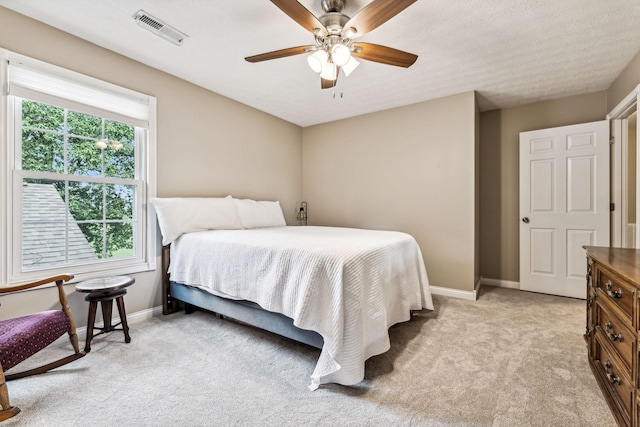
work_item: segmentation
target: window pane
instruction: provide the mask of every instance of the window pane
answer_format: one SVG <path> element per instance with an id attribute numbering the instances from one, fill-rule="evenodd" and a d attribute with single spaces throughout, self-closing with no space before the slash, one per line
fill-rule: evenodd
<path id="1" fill-rule="evenodd" d="M 135 139 L 135 130 L 134 126 L 126 124 L 105 119 L 105 138 L 110 139 L 108 140 L 118 141 L 124 144 L 133 144 Z"/>
<path id="2" fill-rule="evenodd" d="M 104 192 L 103 191 L 104 185 L 100 184 L 80 182 L 69 182 L 69 209 L 71 214 L 76 221 L 103 221 Z"/>
<path id="3" fill-rule="evenodd" d="M 93 250 L 97 258 L 103 258 L 103 237 L 104 223 L 78 223 L 79 228 L 81 229 L 84 236 Z"/>
<path id="4" fill-rule="evenodd" d="M 105 136 L 110 142 L 109 149 L 104 149 L 105 157 L 105 176 L 131 179 L 135 179 L 135 130 L 134 126 L 107 120 L 105 120 Z"/>
<path id="5" fill-rule="evenodd" d="M 55 181 L 24 179 L 22 187 L 22 264 L 24 270 L 32 270 L 46 267 L 95 262 L 98 258 L 78 225 L 69 214 L 64 198 L 64 181 Z"/>
<path id="6" fill-rule="evenodd" d="M 105 160 L 105 176 L 110 177 L 115 177 L 129 179 L 135 179 L 135 146 L 128 144 L 124 144 L 119 149 L 104 150 Z"/>
<path id="7" fill-rule="evenodd" d="M 68 174 L 88 176 L 102 176 L 102 150 L 96 146 L 96 141 L 82 138 L 70 137 L 68 147 Z"/>
<path id="8" fill-rule="evenodd" d="M 112 258 L 130 257 L 135 255 L 134 252 L 133 223 L 127 222 L 107 223 L 107 244 L 106 249 L 107 253 L 107 257 Z"/>
<path id="9" fill-rule="evenodd" d="M 64 145 L 62 136 L 54 132 L 23 129 L 22 134 L 22 170 L 45 171 L 60 173 L 64 173 Z"/>
<path id="10" fill-rule="evenodd" d="M 64 125 L 64 109 L 28 100 L 22 100 L 22 123 L 24 127 L 30 127 L 45 130 L 50 130 L 62 133 Z"/>
<path id="11" fill-rule="evenodd" d="M 139 149 L 145 149 L 137 139 L 145 133 L 135 126 L 93 115 L 15 97 L 8 107 L 15 108 L 15 132 L 11 132 L 8 141 L 21 156 L 11 168 L 22 169 L 23 182 L 15 182 L 7 197 L 17 192 L 22 194 L 22 206 L 15 206 L 14 225 L 18 234 L 12 242 L 22 265 L 21 272 L 11 272 L 12 278 L 22 272 L 79 266 L 81 273 L 108 260 L 138 257 L 140 224 L 137 220 L 139 184 L 135 177 L 144 176 L 144 166 L 138 162 Z M 107 183 L 113 178 L 118 178 L 119 184 Z"/>
<path id="12" fill-rule="evenodd" d="M 135 187 L 130 185 L 106 185 L 106 220 L 129 220 L 133 219 L 133 208 Z"/>
<path id="13" fill-rule="evenodd" d="M 72 135 L 89 137 L 98 139 L 102 137 L 102 118 L 86 114 L 68 111 L 67 125 L 68 131 Z"/>

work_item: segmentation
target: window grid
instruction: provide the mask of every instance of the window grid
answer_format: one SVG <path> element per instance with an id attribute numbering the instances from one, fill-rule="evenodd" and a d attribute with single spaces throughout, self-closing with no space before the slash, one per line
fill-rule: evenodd
<path id="1" fill-rule="evenodd" d="M 149 208 L 147 199 L 156 195 L 156 166 L 155 159 L 156 123 L 156 98 L 147 95 L 0 48 L 0 127 L 0 161 L 3 165 L 0 176 L 0 286 L 40 279 L 45 275 L 73 273 L 76 280 L 156 270 L 157 235 L 155 212 Z M 61 258 L 63 266 L 31 270 L 22 268 L 23 199 L 22 182 L 47 182 L 49 191 L 56 191 L 51 183 L 58 182 L 58 199 L 64 206 L 52 223 L 42 222 L 47 229 L 50 223 L 66 245 L 79 227 L 100 227 L 107 232 L 107 239 L 102 235 L 96 242 L 100 241 L 99 251 L 104 253 L 104 245 L 108 245 L 109 227 L 130 228 L 134 238 L 127 242 L 133 250 L 126 257 L 99 259 L 98 261 L 70 263 L 68 258 Z M 67 114 L 54 125 L 37 120 L 27 126 L 28 132 L 56 131 L 46 136 L 57 143 L 57 159 L 45 170 L 22 170 L 22 99 L 31 100 L 57 108 L 60 114 Z M 89 146 L 101 137 L 117 140 L 110 132 L 116 129 L 114 122 L 133 127 L 129 135 L 127 153 L 121 152 L 115 156 L 107 150 L 94 158 L 82 171 L 92 175 L 81 175 L 79 169 L 71 169 L 67 166 L 75 163 L 73 150 L 83 145 Z M 69 208 L 80 182 L 94 186 L 93 201 L 100 195 L 101 206 L 108 205 L 119 198 L 128 198 L 129 202 L 120 202 L 120 206 L 130 206 L 126 215 L 111 214 L 117 210 L 96 209 L 89 215 L 74 221 Z M 72 128 L 75 112 L 98 117 L 99 133 L 88 135 L 82 130 Z M 115 173 L 125 157 L 135 155 L 129 164 L 131 173 L 127 175 Z M 77 228 L 63 227 L 70 224 Z M 60 129 L 60 123 L 64 123 L 64 129 Z"/>
<path id="2" fill-rule="evenodd" d="M 139 250 L 134 243 L 139 242 L 136 217 L 137 209 L 135 200 L 140 192 L 138 188 L 141 184 L 135 177 L 135 165 L 140 164 L 137 160 L 139 143 L 136 139 L 143 134 L 137 127 L 111 121 L 115 124 L 131 128 L 132 141 L 117 141 L 133 150 L 134 178 L 108 177 L 107 153 L 108 148 L 100 150 L 99 155 L 100 162 L 98 174 L 91 173 L 90 167 L 84 174 L 70 166 L 73 144 L 96 143 L 101 140 L 107 140 L 107 125 L 108 119 L 100 118 L 100 134 L 93 136 L 80 132 L 74 132 L 69 118 L 70 114 L 76 115 L 78 121 L 83 115 L 92 120 L 97 117 L 63 108 L 62 122 L 39 126 L 25 124 L 27 117 L 22 108 L 24 102 L 47 107 L 56 107 L 31 100 L 16 98 L 16 127 L 20 136 L 21 154 L 16 160 L 15 168 L 21 171 L 22 178 L 15 182 L 24 188 L 24 183 L 35 180 L 64 183 L 63 199 L 65 207 L 64 266 L 72 265 L 69 224 L 73 222 L 82 229 L 97 228 L 90 225 L 98 226 L 100 236 L 95 236 L 98 242 L 91 245 L 99 261 L 113 259 L 109 246 L 112 236 L 109 232 L 119 225 L 121 230 L 131 230 L 131 239 L 130 252 L 121 258 L 133 258 Z M 22 161 L 25 155 L 23 148 L 27 138 L 34 136 L 29 131 L 51 136 L 54 141 L 60 137 L 62 141 L 62 173 L 56 172 L 56 155 L 54 146 L 49 170 L 24 170 Z M 72 183 L 80 184 L 76 189 L 86 186 L 100 186 L 101 200 L 99 207 L 101 218 L 73 218 L 71 202 L 74 197 Z M 118 186 L 132 189 L 130 201 L 130 216 L 117 219 L 109 218 L 109 186 L 116 192 Z M 26 265 L 22 262 L 21 271 L 37 270 L 40 268 Z M 52 266 L 44 264 L 42 268 L 49 268 Z M 47 221 L 41 221 L 40 225 L 45 225 Z M 120 189 L 121 195 L 127 191 Z"/>

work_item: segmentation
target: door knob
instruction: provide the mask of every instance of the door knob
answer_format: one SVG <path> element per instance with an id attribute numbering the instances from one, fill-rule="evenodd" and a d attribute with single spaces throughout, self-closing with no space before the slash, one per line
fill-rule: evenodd
<path id="1" fill-rule="evenodd" d="M 522 220 L 525 224 L 528 224 L 530 221 L 528 217 L 523 217 Z"/>

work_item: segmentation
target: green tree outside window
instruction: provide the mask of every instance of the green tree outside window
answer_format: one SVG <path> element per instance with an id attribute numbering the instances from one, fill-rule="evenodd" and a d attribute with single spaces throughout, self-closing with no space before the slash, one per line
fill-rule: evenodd
<path id="1" fill-rule="evenodd" d="M 23 185 L 50 185 L 54 187 L 66 209 L 66 236 L 71 227 L 79 228 L 98 259 L 104 259 L 134 256 L 135 186 L 123 183 L 103 182 L 99 180 L 83 180 L 83 177 L 135 180 L 136 148 L 134 126 L 87 114 L 28 100 L 22 100 L 22 170 L 44 172 L 73 176 L 73 179 L 43 179 L 29 178 L 24 180 Z M 53 218 L 53 213 L 44 217 L 36 215 L 34 211 L 38 206 L 23 204 L 23 230 L 36 230 L 44 240 L 46 230 L 56 230 L 61 226 L 59 212 Z M 72 255 L 73 248 L 67 248 L 67 256 Z"/>

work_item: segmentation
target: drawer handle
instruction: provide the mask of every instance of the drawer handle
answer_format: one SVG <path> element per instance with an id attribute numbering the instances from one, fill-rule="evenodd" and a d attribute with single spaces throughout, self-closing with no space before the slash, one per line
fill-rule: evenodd
<path id="1" fill-rule="evenodd" d="M 606 376 L 608 380 L 611 384 L 620 384 L 620 378 L 613 375 L 609 372 L 609 371 L 611 367 L 611 363 L 608 359 L 605 364 L 606 374 Z"/>
<path id="2" fill-rule="evenodd" d="M 608 380 L 611 384 L 620 384 L 620 378 L 618 377 L 616 377 L 609 373 L 607 373 L 606 376 Z"/>
<path id="3" fill-rule="evenodd" d="M 612 283 L 609 279 L 606 283 L 607 294 L 611 297 L 614 298 L 621 298 L 622 296 L 622 289 L 618 288 L 615 292 L 611 290 L 612 288 Z"/>
<path id="4" fill-rule="evenodd" d="M 611 323 L 607 322 L 605 325 L 606 334 L 610 340 L 614 342 L 617 341 L 621 342 L 623 338 L 621 334 L 617 334 L 617 335 L 611 332 L 612 328 Z"/>

